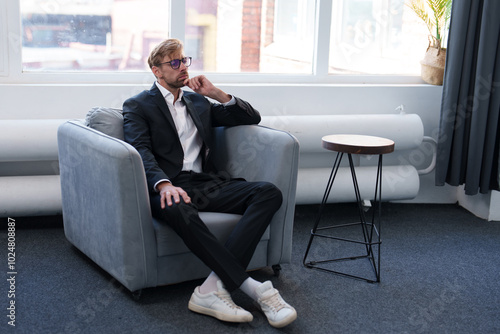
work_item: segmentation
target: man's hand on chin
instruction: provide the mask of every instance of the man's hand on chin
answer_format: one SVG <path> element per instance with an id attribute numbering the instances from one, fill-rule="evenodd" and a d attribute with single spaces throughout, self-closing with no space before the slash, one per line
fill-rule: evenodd
<path id="1" fill-rule="evenodd" d="M 202 95 L 216 100 L 221 103 L 225 103 L 231 101 L 231 96 L 227 94 L 218 88 L 213 85 L 204 75 L 200 75 L 195 77 L 186 79 L 183 83 L 190 88 L 195 92 Z"/>

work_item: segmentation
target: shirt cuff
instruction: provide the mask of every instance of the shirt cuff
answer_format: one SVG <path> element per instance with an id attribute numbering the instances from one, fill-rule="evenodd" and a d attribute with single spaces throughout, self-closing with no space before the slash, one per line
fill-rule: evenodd
<path id="1" fill-rule="evenodd" d="M 236 101 L 234 97 L 234 96 L 231 95 L 231 100 L 227 102 L 222 104 L 223 106 L 227 106 L 232 105 L 236 103 Z"/>
<path id="2" fill-rule="evenodd" d="M 158 187 L 156 186 L 162 182 L 169 182 L 171 183 L 169 179 L 162 179 L 160 180 L 154 184 L 154 190 L 157 192 L 159 192 L 157 188 Z"/>

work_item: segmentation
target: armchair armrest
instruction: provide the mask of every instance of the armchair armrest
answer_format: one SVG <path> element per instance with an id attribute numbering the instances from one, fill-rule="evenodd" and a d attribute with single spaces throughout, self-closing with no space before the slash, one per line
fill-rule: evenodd
<path id="1" fill-rule="evenodd" d="M 268 248 L 268 265 L 291 262 L 292 239 L 298 166 L 299 144 L 296 138 L 287 132 L 256 125 L 240 126 L 216 129 L 214 157 L 219 166 L 225 166 L 224 170 L 232 177 L 242 177 L 249 181 L 264 181 L 271 182 L 282 191 L 283 203 L 281 207 L 276 213 L 270 225 L 270 234 L 271 239 Z"/>
<path id="2" fill-rule="evenodd" d="M 155 286 L 157 281 L 156 270 L 156 246 L 144 171 L 140 155 L 133 147 L 122 141 L 87 127 L 82 122 L 70 121 L 61 125 L 58 129 L 58 144 L 64 228 L 65 234 L 68 240 L 131 291 L 147 286 Z"/>

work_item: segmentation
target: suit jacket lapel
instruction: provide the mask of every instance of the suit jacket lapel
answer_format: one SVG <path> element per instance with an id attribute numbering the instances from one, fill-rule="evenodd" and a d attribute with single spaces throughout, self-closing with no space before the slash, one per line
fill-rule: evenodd
<path id="1" fill-rule="evenodd" d="M 186 106 L 187 111 L 191 117 L 193 121 L 199 132 L 199 133 L 205 143 L 207 139 L 203 125 L 199 116 L 196 112 L 196 110 L 192 102 L 188 96 L 187 98 L 184 94 L 183 98 L 182 98 Z"/>
<path id="2" fill-rule="evenodd" d="M 210 161 L 210 155 L 211 151 L 210 146 L 209 139 L 206 132 L 198 113 L 197 113 L 193 103 L 189 97 L 189 96 L 184 95 L 183 100 L 186 106 L 187 111 L 191 117 L 194 123 L 198 130 L 198 132 L 203 141 L 202 154 L 202 158 L 203 170 L 205 171 L 211 167 L 207 167 L 207 162 Z"/>
<path id="3" fill-rule="evenodd" d="M 169 122 L 173 129 L 176 130 L 176 127 L 172 116 L 164 97 L 161 93 L 156 84 L 153 84 L 153 87 L 151 88 L 150 93 L 152 96 L 155 102 Z"/>

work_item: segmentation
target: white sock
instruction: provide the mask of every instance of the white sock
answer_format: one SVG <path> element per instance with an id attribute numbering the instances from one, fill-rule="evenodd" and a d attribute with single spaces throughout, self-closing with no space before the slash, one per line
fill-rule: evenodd
<path id="1" fill-rule="evenodd" d="M 262 284 L 261 282 L 255 280 L 250 277 L 249 276 L 242 284 L 239 288 L 246 294 L 254 300 L 257 301 L 258 297 L 256 293 L 256 288 Z"/>
<path id="2" fill-rule="evenodd" d="M 217 281 L 221 280 L 220 279 L 214 272 L 211 272 L 209 276 L 207 278 L 202 284 L 199 289 L 201 294 L 206 294 L 215 291 L 217 291 Z"/>

